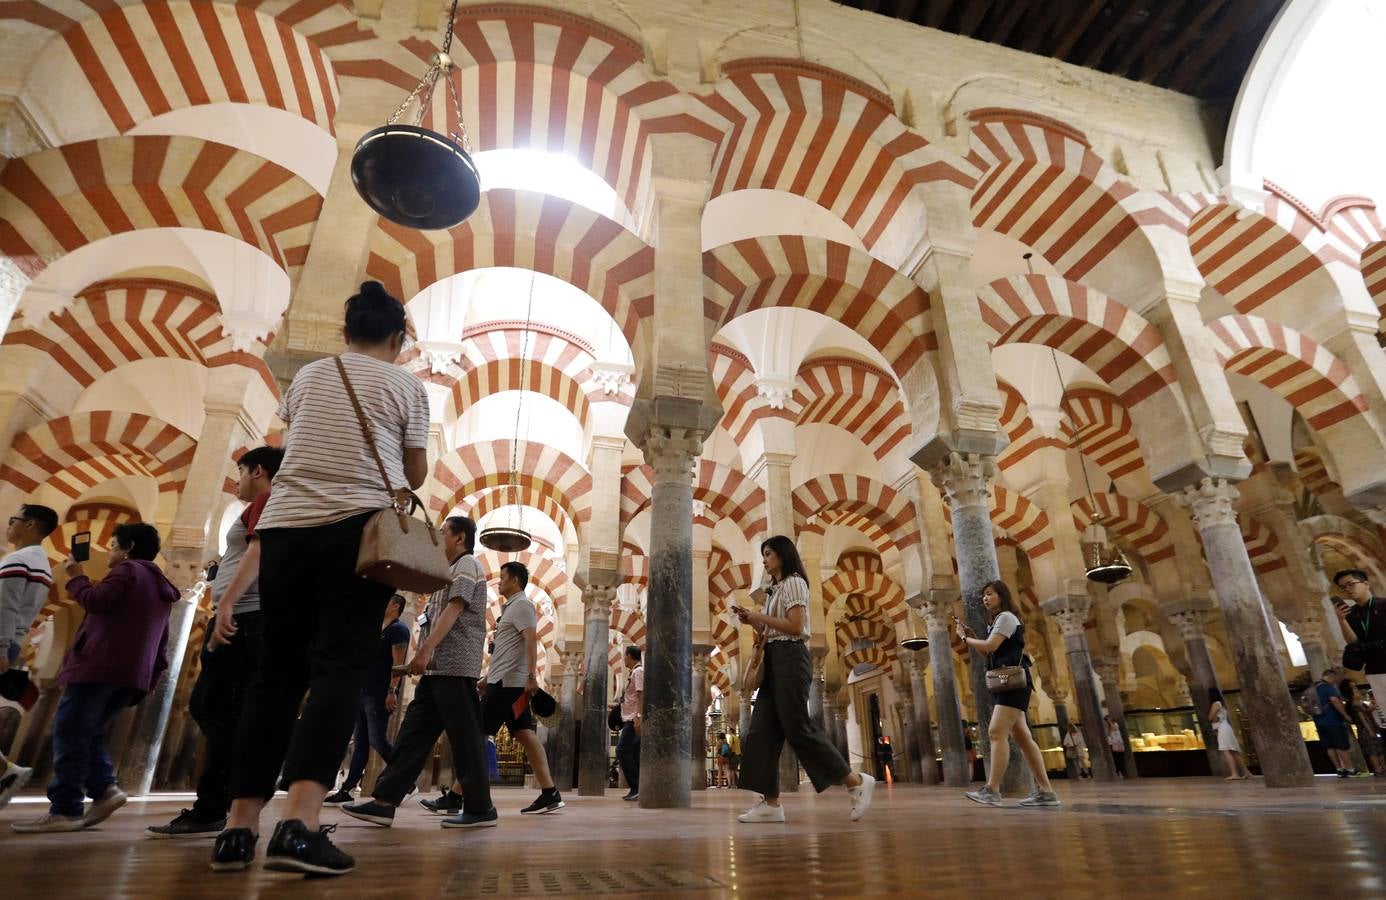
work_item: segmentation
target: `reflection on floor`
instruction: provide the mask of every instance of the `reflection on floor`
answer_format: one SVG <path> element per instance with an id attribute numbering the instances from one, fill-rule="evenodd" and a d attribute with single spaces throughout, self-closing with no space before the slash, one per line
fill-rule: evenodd
<path id="1" fill-rule="evenodd" d="M 323 822 L 340 824 L 334 838 L 358 858 L 358 870 L 345 878 L 315 881 L 256 869 L 242 874 L 214 875 L 206 868 L 211 841 L 155 841 L 142 838 L 144 826 L 166 821 L 190 800 L 163 797 L 131 804 L 98 829 L 77 834 L 16 835 L 7 824 L 44 811 L 36 796 L 22 798 L 0 814 L 0 894 L 9 897 L 191 897 L 280 895 L 349 897 L 530 896 L 888 896 L 1248 896 L 1380 896 L 1386 890 L 1386 782 L 1324 779 L 1311 789 L 1269 791 L 1257 781 L 1231 784 L 1203 779 L 1152 779 L 1106 787 L 1087 783 L 1057 788 L 1066 805 L 1062 810 L 985 809 L 947 788 L 882 787 L 870 816 L 857 826 L 849 822 L 846 792 L 789 795 L 785 825 L 738 825 L 733 817 L 751 798 L 738 791 L 699 792 L 690 811 L 641 810 L 612 792 L 603 800 L 564 795 L 569 808 L 547 817 L 520 817 L 531 791 L 496 790 L 501 826 L 476 832 L 445 831 L 411 799 L 388 831 L 327 810 Z M 283 796 L 266 815 L 267 828 Z"/>

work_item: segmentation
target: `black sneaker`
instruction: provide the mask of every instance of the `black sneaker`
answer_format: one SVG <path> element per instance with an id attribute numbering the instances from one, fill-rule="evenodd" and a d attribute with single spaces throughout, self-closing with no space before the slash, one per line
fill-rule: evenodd
<path id="1" fill-rule="evenodd" d="M 396 810 L 394 806 L 378 802 L 372 798 L 344 804 L 339 807 L 341 811 L 355 818 L 375 824 L 387 827 L 391 826 Z"/>
<path id="2" fill-rule="evenodd" d="M 425 810 L 436 815 L 456 815 L 460 813 L 462 808 L 462 796 L 448 789 L 438 798 L 426 798 L 420 799 L 419 803 Z"/>
<path id="3" fill-rule="evenodd" d="M 556 788 L 543 789 L 537 799 L 529 806 L 521 810 L 521 814 L 546 814 L 561 809 L 565 806 L 560 794 Z"/>
<path id="4" fill-rule="evenodd" d="M 325 797 L 323 804 L 325 806 L 339 807 L 352 802 L 354 798 L 351 792 L 344 790 L 339 790 Z"/>
<path id="5" fill-rule="evenodd" d="M 215 836 L 225 828 L 226 818 L 207 821 L 197 816 L 194 810 L 184 808 L 178 816 L 166 825 L 148 826 L 147 836 L 156 839 L 208 838 Z"/>
<path id="6" fill-rule="evenodd" d="M 633 789 L 621 798 L 623 801 L 636 801 L 639 797 L 639 790 Z"/>
<path id="7" fill-rule="evenodd" d="M 225 830 L 218 834 L 214 847 L 211 864 L 212 870 L 218 872 L 240 871 L 246 869 L 254 860 L 257 837 L 249 828 L 234 828 Z"/>
<path id="8" fill-rule="evenodd" d="M 285 820 L 277 824 L 267 848 L 266 869 L 315 875 L 344 875 L 354 870 L 354 858 L 334 845 L 328 835 L 336 829 L 335 825 L 323 827 L 316 831 L 309 831 L 300 819 Z"/>
<path id="9" fill-rule="evenodd" d="M 495 827 L 498 823 L 498 815 L 497 810 L 493 807 L 482 813 L 470 813 L 464 812 L 460 815 L 443 819 L 440 825 L 444 828 L 472 828 Z"/>
<path id="10" fill-rule="evenodd" d="M 1346 779 L 1352 777 L 1350 771 L 1345 769 L 1339 769 L 1336 774 L 1338 778 L 1342 779 Z"/>

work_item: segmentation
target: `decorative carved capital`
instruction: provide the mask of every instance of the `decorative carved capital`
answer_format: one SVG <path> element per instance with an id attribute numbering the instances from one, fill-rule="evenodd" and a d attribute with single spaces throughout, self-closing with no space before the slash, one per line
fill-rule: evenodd
<path id="1" fill-rule="evenodd" d="M 1104 685 L 1116 685 L 1120 675 L 1120 666 L 1117 660 L 1109 658 L 1092 659 L 1092 668 Z"/>
<path id="2" fill-rule="evenodd" d="M 762 378 L 756 381 L 756 387 L 758 396 L 765 401 L 769 408 L 776 410 L 783 410 L 788 402 L 792 398 L 795 388 L 795 383 L 791 380 L 771 378 Z"/>
<path id="3" fill-rule="evenodd" d="M 234 350 L 240 352 L 251 352 L 264 342 L 277 323 L 278 317 L 259 316 L 246 312 L 239 313 L 222 313 L 221 333 L 229 339 Z"/>
<path id="4" fill-rule="evenodd" d="M 1190 609 L 1169 614 L 1169 619 L 1177 628 L 1182 640 L 1186 643 L 1196 640 L 1204 640 L 1204 617 L 1202 611 Z"/>
<path id="5" fill-rule="evenodd" d="M 450 342 L 420 341 L 417 346 L 419 350 L 420 358 L 428 367 L 431 373 L 437 375 L 443 375 L 448 373 L 450 367 L 460 365 L 464 349 L 461 344 Z"/>
<path id="6" fill-rule="evenodd" d="M 616 588 L 611 586 L 600 586 L 594 585 L 587 588 L 583 593 L 583 600 L 586 618 L 609 621 L 612 605 L 616 595 Z"/>
<path id="7" fill-rule="evenodd" d="M 1046 612 L 1052 617 L 1058 621 L 1064 638 L 1075 637 L 1082 637 L 1085 632 L 1085 626 L 1088 611 L 1086 607 L 1079 607 L 1075 605 Z"/>
<path id="8" fill-rule="evenodd" d="M 1201 531 L 1217 525 L 1228 524 L 1236 525 L 1236 513 L 1232 506 L 1238 495 L 1236 485 L 1224 479 L 1205 477 L 1198 484 L 1185 487 L 1181 493 L 1175 495 L 1178 502 L 1190 510 L 1194 518 L 1196 526 Z"/>
<path id="9" fill-rule="evenodd" d="M 593 363 L 590 369 L 592 378 L 604 396 L 614 396 L 619 395 L 624 387 L 629 384 L 633 367 L 626 365 L 619 365 L 611 363 Z"/>
<path id="10" fill-rule="evenodd" d="M 955 452 L 950 453 L 930 469 L 930 476 L 935 486 L 942 491 L 952 509 L 969 506 L 987 505 L 989 501 L 988 488 L 995 471 L 996 457 L 988 454 Z"/>
<path id="11" fill-rule="evenodd" d="M 684 428 L 671 428 L 659 426 L 652 426 L 646 436 L 646 442 L 643 448 L 646 461 L 654 469 L 654 481 L 658 483 L 679 482 L 690 483 L 693 476 L 693 466 L 702 449 L 702 433 Z"/>

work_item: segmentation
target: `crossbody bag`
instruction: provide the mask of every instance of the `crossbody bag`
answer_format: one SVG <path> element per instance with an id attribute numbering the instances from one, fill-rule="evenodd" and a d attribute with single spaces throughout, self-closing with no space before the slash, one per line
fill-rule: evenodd
<path id="1" fill-rule="evenodd" d="M 985 676 L 986 688 L 993 693 L 1003 693 L 1023 689 L 1029 685 L 1025 665 L 999 666 L 994 666 L 994 653 L 988 657 L 988 666 Z M 1024 623 L 1018 626 L 1020 635 L 1024 635 Z"/>

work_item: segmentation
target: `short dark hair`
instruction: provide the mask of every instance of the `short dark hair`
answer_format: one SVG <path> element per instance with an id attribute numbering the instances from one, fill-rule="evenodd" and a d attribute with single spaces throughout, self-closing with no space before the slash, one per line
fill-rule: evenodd
<path id="1" fill-rule="evenodd" d="M 1368 575 L 1365 571 L 1358 569 L 1345 569 L 1337 572 L 1333 577 L 1333 582 L 1336 586 L 1343 577 L 1348 576 L 1360 581 L 1367 582 L 1371 581 Z"/>
<path id="2" fill-rule="evenodd" d="M 501 567 L 501 571 L 509 573 L 519 581 L 522 590 L 527 587 L 529 576 L 529 572 L 527 568 L 524 564 L 517 561 L 505 562 Z"/>
<path id="3" fill-rule="evenodd" d="M 450 516 L 445 521 L 445 526 L 455 535 L 461 535 L 464 540 L 464 551 L 469 554 L 474 552 L 477 527 L 474 520 L 466 516 Z"/>
<path id="4" fill-rule="evenodd" d="M 59 519 L 56 511 L 47 506 L 36 504 L 22 504 L 21 509 L 21 515 L 35 523 L 41 537 L 45 537 L 52 533 L 58 526 Z"/>
<path id="5" fill-rule="evenodd" d="M 632 644 L 625 648 L 625 654 L 631 657 L 638 662 L 641 660 L 642 656 L 641 648 L 637 645 Z"/>
<path id="6" fill-rule="evenodd" d="M 1338 674 L 1338 669 L 1331 667 L 1321 672 L 1321 677 L 1334 676 Z"/>
<path id="7" fill-rule="evenodd" d="M 387 608 L 391 605 L 397 606 L 401 612 L 404 610 L 408 602 L 406 597 L 400 593 L 396 593 L 391 596 L 387 602 Z"/>
<path id="8" fill-rule="evenodd" d="M 160 535 L 154 526 L 141 522 L 131 522 L 118 525 L 113 529 L 113 539 L 120 548 L 126 550 L 132 559 L 151 561 L 158 555 L 161 545 Z"/>
<path id="9" fill-rule="evenodd" d="M 359 292 L 348 299 L 345 305 L 344 325 L 349 339 L 369 344 L 380 344 L 396 334 L 407 330 L 405 310 L 402 303 L 386 291 L 379 281 L 368 281 L 361 284 Z"/>
<path id="10" fill-rule="evenodd" d="M 266 445 L 249 450 L 241 456 L 237 462 L 237 466 L 248 471 L 258 466 L 273 478 L 279 469 L 284 456 L 284 449 Z"/>
<path id="11" fill-rule="evenodd" d="M 780 582 L 793 575 L 797 575 L 808 581 L 807 575 L 796 547 L 791 539 L 783 535 L 775 535 L 762 542 L 761 547 L 762 554 L 767 547 L 774 552 L 780 561 Z"/>

